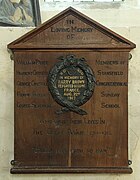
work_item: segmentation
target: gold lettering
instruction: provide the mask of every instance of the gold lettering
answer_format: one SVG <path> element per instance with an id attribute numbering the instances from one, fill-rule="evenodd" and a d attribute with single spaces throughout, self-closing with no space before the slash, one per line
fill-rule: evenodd
<path id="1" fill-rule="evenodd" d="M 80 95 L 80 90 L 81 88 L 85 88 L 86 86 L 86 82 L 84 74 L 84 72 L 79 68 L 76 69 L 77 74 L 75 75 L 69 75 L 70 73 L 68 69 L 63 69 L 60 73 L 60 75 L 57 82 L 57 87 L 61 89 L 61 94 L 62 92 L 64 97 L 65 96 L 68 100 L 73 101 Z"/>
<path id="2" fill-rule="evenodd" d="M 85 84 L 85 81 L 83 80 L 72 80 L 72 84 Z"/>

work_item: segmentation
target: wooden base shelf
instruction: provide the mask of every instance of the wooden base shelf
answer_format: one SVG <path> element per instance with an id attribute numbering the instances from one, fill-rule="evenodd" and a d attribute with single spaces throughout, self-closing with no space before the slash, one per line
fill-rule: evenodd
<path id="1" fill-rule="evenodd" d="M 38 167 L 32 168 L 34 167 L 13 167 L 10 172 L 12 173 L 10 174 L 26 174 L 31 173 L 29 174 L 36 173 L 120 173 L 131 174 L 133 172 L 132 168 L 128 167 L 107 167 L 91 168 L 58 168 Z"/>

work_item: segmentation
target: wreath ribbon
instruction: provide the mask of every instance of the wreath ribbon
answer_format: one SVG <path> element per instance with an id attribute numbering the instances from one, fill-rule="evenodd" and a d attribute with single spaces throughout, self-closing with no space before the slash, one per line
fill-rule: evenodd
<path id="1" fill-rule="evenodd" d="M 55 64 L 53 68 L 50 70 L 48 78 L 48 82 L 49 90 L 54 100 L 63 107 L 55 113 L 60 114 L 62 114 L 60 113 L 71 111 L 81 115 L 86 115 L 87 113 L 86 111 L 78 107 L 80 106 L 87 102 L 91 97 L 94 91 L 95 85 L 95 78 L 94 73 L 90 67 L 89 67 L 84 58 L 77 59 L 74 55 L 69 55 L 64 58 L 62 56 L 58 58 L 63 61 L 61 61 Z M 71 66 L 79 68 L 83 71 L 87 80 L 87 87 L 86 87 L 82 97 L 81 97 L 74 101 L 73 102 L 69 101 L 62 96 L 59 91 L 57 85 L 57 78 L 62 69 L 69 67 L 70 66 Z"/>

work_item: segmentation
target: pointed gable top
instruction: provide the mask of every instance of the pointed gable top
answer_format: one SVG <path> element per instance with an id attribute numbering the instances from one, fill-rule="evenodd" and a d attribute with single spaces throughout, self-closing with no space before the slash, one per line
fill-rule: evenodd
<path id="1" fill-rule="evenodd" d="M 60 13 L 44 23 L 40 26 L 36 28 L 19 38 L 8 45 L 9 50 L 10 49 L 41 49 L 56 48 L 54 49 L 61 48 L 90 48 L 97 49 L 101 48 L 106 49 L 132 49 L 136 47 L 136 45 L 132 42 L 128 40 L 109 29 L 97 22 L 84 15 L 78 11 L 71 7 L 70 7 Z"/>

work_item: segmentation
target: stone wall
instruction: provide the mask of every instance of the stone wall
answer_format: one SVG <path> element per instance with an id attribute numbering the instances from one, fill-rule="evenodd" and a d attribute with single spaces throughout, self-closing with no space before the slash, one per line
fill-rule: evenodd
<path id="1" fill-rule="evenodd" d="M 125 0 L 124 2 L 113 5 L 106 4 L 100 5 L 99 4 L 93 5 L 90 3 L 84 6 L 82 4 L 78 3 L 74 5 L 75 8 L 116 32 L 134 42 L 138 47 L 132 51 L 133 58 L 129 61 L 129 158 L 133 163 L 131 166 L 134 170 L 133 174 L 129 175 L 109 174 L 64 174 L 24 175 L 11 175 L 9 172 L 11 166 L 9 162 L 13 159 L 14 143 L 14 112 L 13 108 L 14 98 L 13 76 L 14 72 L 14 62 L 10 60 L 9 55 L 7 51 L 7 44 L 16 39 L 27 32 L 31 30 L 31 28 L 22 28 L 0 27 L 0 91 L 0 157 L 0 180 L 22 180 L 26 179 L 37 180 L 99 180 L 139 180 L 140 178 L 140 140 L 139 142 L 140 134 L 140 79 L 140 34 L 139 36 L 140 28 L 140 0 Z M 40 0 L 41 4 L 41 9 L 42 21 L 45 21 L 64 9 L 70 5 L 66 3 L 62 3 L 54 4 L 52 3 L 45 5 L 43 0 Z"/>

